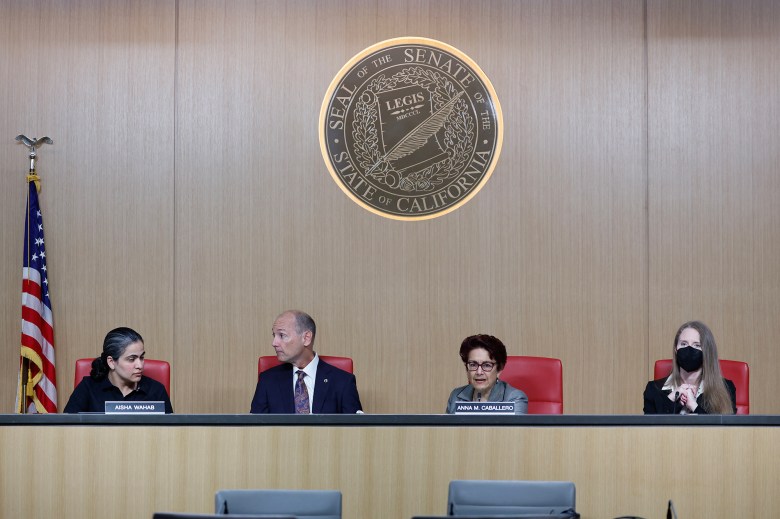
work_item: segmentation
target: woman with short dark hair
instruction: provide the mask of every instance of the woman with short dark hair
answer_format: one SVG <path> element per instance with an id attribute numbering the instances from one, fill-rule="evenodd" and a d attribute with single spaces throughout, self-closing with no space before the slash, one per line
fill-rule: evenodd
<path id="1" fill-rule="evenodd" d="M 527 414 L 528 400 L 524 392 L 498 379 L 500 372 L 504 369 L 507 359 L 507 353 L 504 344 L 498 339 L 490 335 L 481 334 L 468 337 L 462 342 L 460 349 L 460 356 L 465 366 L 468 384 L 454 389 L 450 395 L 446 410 L 447 414 L 454 414 L 457 402 L 489 401 L 494 402 L 515 402 L 515 414 Z"/>

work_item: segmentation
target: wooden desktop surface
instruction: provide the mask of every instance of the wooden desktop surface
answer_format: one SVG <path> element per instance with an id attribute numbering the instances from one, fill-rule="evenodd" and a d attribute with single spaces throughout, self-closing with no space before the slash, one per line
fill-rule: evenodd
<path id="1" fill-rule="evenodd" d="M 673 498 L 680 518 L 767 517 L 780 508 L 780 455 L 780 419 L 776 417 L 649 417 L 633 416 L 493 417 L 485 424 L 468 417 L 436 416 L 264 417 L 229 415 L 114 417 L 96 415 L 36 417 L 0 416 L 0 517 L 115 518 L 150 518 L 155 511 L 213 512 L 215 490 L 228 488 L 339 489 L 343 494 L 343 519 L 407 519 L 415 515 L 445 514 L 448 483 L 454 479 L 507 479 L 570 480 L 576 483 L 577 507 L 583 518 L 601 519 L 634 514 L 648 519 L 664 517 L 667 499 Z"/>

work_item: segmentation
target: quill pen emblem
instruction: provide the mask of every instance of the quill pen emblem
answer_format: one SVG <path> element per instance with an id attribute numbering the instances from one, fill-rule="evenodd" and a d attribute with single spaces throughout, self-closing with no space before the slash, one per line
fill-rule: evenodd
<path id="1" fill-rule="evenodd" d="M 456 102 L 463 95 L 463 91 L 461 91 L 437 111 L 431 115 L 417 126 L 402 139 L 387 153 L 376 162 L 366 173 L 367 175 L 372 173 L 380 164 L 386 161 L 392 161 L 401 158 L 410 154 L 422 147 L 428 140 L 433 135 L 443 126 L 447 118 L 453 110 Z"/>

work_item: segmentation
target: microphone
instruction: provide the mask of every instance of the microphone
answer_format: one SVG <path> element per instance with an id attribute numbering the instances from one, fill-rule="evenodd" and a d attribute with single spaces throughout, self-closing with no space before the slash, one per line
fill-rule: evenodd
<path id="1" fill-rule="evenodd" d="M 677 516 L 675 508 L 671 499 L 668 501 L 667 516 L 666 514 L 667 519 L 677 519 Z"/>
<path id="2" fill-rule="evenodd" d="M 482 393 L 480 392 L 478 392 L 477 395 L 477 401 L 480 402 L 481 402 Z"/>
<path id="3" fill-rule="evenodd" d="M 679 389 L 678 391 L 675 391 L 675 396 L 673 404 L 673 413 L 671 414 L 677 414 L 677 405 L 680 395 Z"/>

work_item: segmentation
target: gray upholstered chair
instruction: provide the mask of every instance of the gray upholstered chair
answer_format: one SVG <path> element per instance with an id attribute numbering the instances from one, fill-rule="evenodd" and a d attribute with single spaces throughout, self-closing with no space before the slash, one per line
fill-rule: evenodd
<path id="1" fill-rule="evenodd" d="M 275 514 L 292 515 L 299 519 L 341 519 L 342 507 L 342 495 L 340 491 L 330 490 L 218 490 L 215 496 L 215 513 L 220 514 Z"/>
<path id="2" fill-rule="evenodd" d="M 557 481 L 507 481 L 485 480 L 456 480 L 450 482 L 448 496 L 447 515 L 453 516 L 476 515 L 509 515 L 518 516 L 527 515 L 537 517 L 548 515 L 552 517 L 577 517 L 575 510 L 575 486 L 573 482 Z"/>

